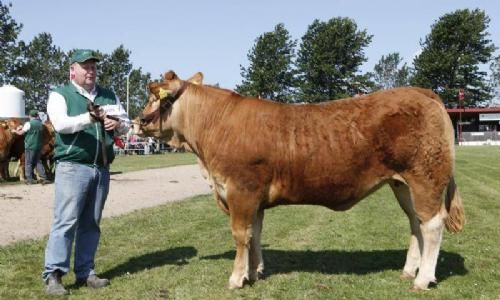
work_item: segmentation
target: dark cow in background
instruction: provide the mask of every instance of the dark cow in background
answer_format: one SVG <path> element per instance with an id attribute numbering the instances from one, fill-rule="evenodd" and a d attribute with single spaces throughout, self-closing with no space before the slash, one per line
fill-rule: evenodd
<path id="1" fill-rule="evenodd" d="M 231 91 L 202 85 L 202 74 L 198 73 L 186 81 L 179 79 L 174 72 L 167 72 L 162 82 L 149 84 L 150 97 L 141 117 L 137 120 L 136 133 L 168 141 L 173 138 L 179 143 L 187 143 L 199 160 L 203 171 L 211 183 L 218 203 L 230 216 L 232 232 L 236 245 L 236 255 L 232 274 L 229 280 L 229 288 L 242 288 L 245 282 L 257 280 L 264 267 L 260 239 L 265 209 L 284 204 L 312 204 L 325 206 L 334 210 L 346 210 L 385 184 L 389 184 L 409 220 L 411 231 L 410 244 L 402 274 L 403 278 L 414 278 L 413 289 L 427 289 L 430 282 L 436 281 L 435 272 L 444 226 L 451 232 L 460 232 L 464 223 L 464 214 L 460 196 L 454 181 L 454 139 L 452 123 L 439 97 L 431 91 L 418 88 L 401 88 L 378 92 L 359 97 L 315 104 L 289 105 L 239 95 Z M 378 216 L 381 222 L 387 216 Z"/>
<path id="2" fill-rule="evenodd" d="M 41 159 L 43 165 L 48 178 L 49 179 L 53 180 L 54 176 L 55 166 L 54 156 L 55 140 L 55 130 L 50 120 L 46 120 L 43 124 L 42 140 Z"/>

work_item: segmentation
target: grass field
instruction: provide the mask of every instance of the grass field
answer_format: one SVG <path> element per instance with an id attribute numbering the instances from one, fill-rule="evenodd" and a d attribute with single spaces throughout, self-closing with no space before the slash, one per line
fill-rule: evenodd
<path id="1" fill-rule="evenodd" d="M 227 216 L 218 210 L 211 196 L 200 196 L 186 201 L 144 210 L 120 217 L 102 220 L 103 235 L 96 262 L 98 273 L 112 280 L 112 286 L 96 291 L 72 286 L 73 274 L 66 276 L 63 281 L 71 291 L 71 298 L 86 299 L 386 299 L 500 299 L 500 184 L 500 147 L 457 148 L 456 178 L 464 203 L 467 221 L 464 231 L 456 235 L 444 234 L 437 270 L 438 284 L 429 291 L 416 293 L 409 290 L 412 282 L 398 279 L 404 262 L 409 234 L 407 220 L 388 188 L 383 188 L 347 212 L 334 212 L 322 207 L 308 206 L 282 206 L 266 211 L 262 240 L 264 258 L 266 265 L 266 278 L 240 290 L 227 290 L 225 286 L 230 275 L 235 252 Z M 0 299 L 34 299 L 45 298 L 40 276 L 46 239 L 17 243 L 0 249 Z M 122 165 L 136 165 L 137 157 Z"/>
<path id="2" fill-rule="evenodd" d="M 170 152 L 165 154 L 155 155 L 125 155 L 117 156 L 111 167 L 111 172 L 125 172 L 148 169 L 168 167 L 180 165 L 192 164 L 196 164 L 196 157 L 191 153 L 174 153 Z"/>
<path id="3" fill-rule="evenodd" d="M 115 160 L 111 166 L 111 172 L 127 172 L 139 170 L 168 167 L 180 165 L 192 164 L 196 164 L 196 157 L 191 153 L 176 153 L 170 152 L 165 154 L 155 155 L 122 155 L 116 156 Z M 0 186 L 3 184 L 20 184 L 19 178 L 15 177 L 10 179 L 9 181 L 0 182 Z M 14 174 L 17 162 L 10 162 L 9 169 L 10 174 Z"/>

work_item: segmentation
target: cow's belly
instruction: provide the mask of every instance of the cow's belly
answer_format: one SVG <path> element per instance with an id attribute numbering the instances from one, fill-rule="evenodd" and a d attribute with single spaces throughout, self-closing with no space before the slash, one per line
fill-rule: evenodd
<path id="1" fill-rule="evenodd" d="M 386 183 L 386 178 L 373 178 L 373 180 L 359 180 L 348 182 L 327 182 L 323 184 L 305 184 L 301 186 L 291 187 L 281 184 L 274 184 L 270 189 L 270 193 L 267 205 L 269 207 L 285 204 L 302 204 L 319 205 L 327 207 L 334 210 L 346 210 L 350 208 L 367 196 L 378 189 Z"/>

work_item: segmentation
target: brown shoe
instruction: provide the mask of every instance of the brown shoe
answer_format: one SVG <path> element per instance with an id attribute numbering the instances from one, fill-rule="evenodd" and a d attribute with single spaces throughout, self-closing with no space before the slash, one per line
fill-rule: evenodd
<path id="1" fill-rule="evenodd" d="M 76 281 L 76 285 L 86 285 L 86 286 L 91 288 L 96 289 L 102 288 L 110 284 L 110 281 L 107 279 L 102 279 L 97 276 L 93 274 L 94 275 L 89 275 L 87 279 L 80 279 Z"/>
<path id="2" fill-rule="evenodd" d="M 48 184 L 49 184 L 52 182 L 46 179 L 42 179 L 38 181 L 40 182 L 39 183 L 43 185 Z"/>
<path id="3" fill-rule="evenodd" d="M 60 271 L 55 271 L 48 276 L 45 282 L 46 288 L 46 293 L 50 295 L 67 295 L 68 291 L 66 290 L 62 284 L 61 275 Z"/>

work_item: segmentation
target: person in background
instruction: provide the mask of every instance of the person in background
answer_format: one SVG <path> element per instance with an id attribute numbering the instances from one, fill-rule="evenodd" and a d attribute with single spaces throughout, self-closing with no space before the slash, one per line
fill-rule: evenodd
<path id="1" fill-rule="evenodd" d="M 74 270 L 77 286 L 85 285 L 97 289 L 109 285 L 109 280 L 96 276 L 94 259 L 98 246 L 101 232 L 99 226 L 105 202 L 108 194 L 110 180 L 109 167 L 114 158 L 113 143 L 114 136 L 126 133 L 130 126 L 130 121 L 119 100 L 113 92 L 96 84 L 98 58 L 92 50 L 78 48 L 70 57 L 70 82 L 63 86 L 57 88 L 49 94 L 47 112 L 56 132 L 55 151 L 56 168 L 54 217 L 45 252 L 45 263 L 42 277 L 48 294 L 55 295 L 69 294 L 62 283 L 62 276 L 69 272 L 72 246 L 74 241 Z"/>
<path id="2" fill-rule="evenodd" d="M 38 110 L 31 110 L 29 113 L 29 121 L 24 124 L 25 125 L 12 131 L 19 135 L 25 135 L 24 139 L 25 153 L 25 178 L 26 176 L 25 184 L 31 185 L 37 182 L 34 180 L 33 171 L 35 167 L 38 173 L 40 183 L 43 184 L 49 183 L 43 166 L 40 160 L 42 144 L 43 123 L 38 119 Z"/>

